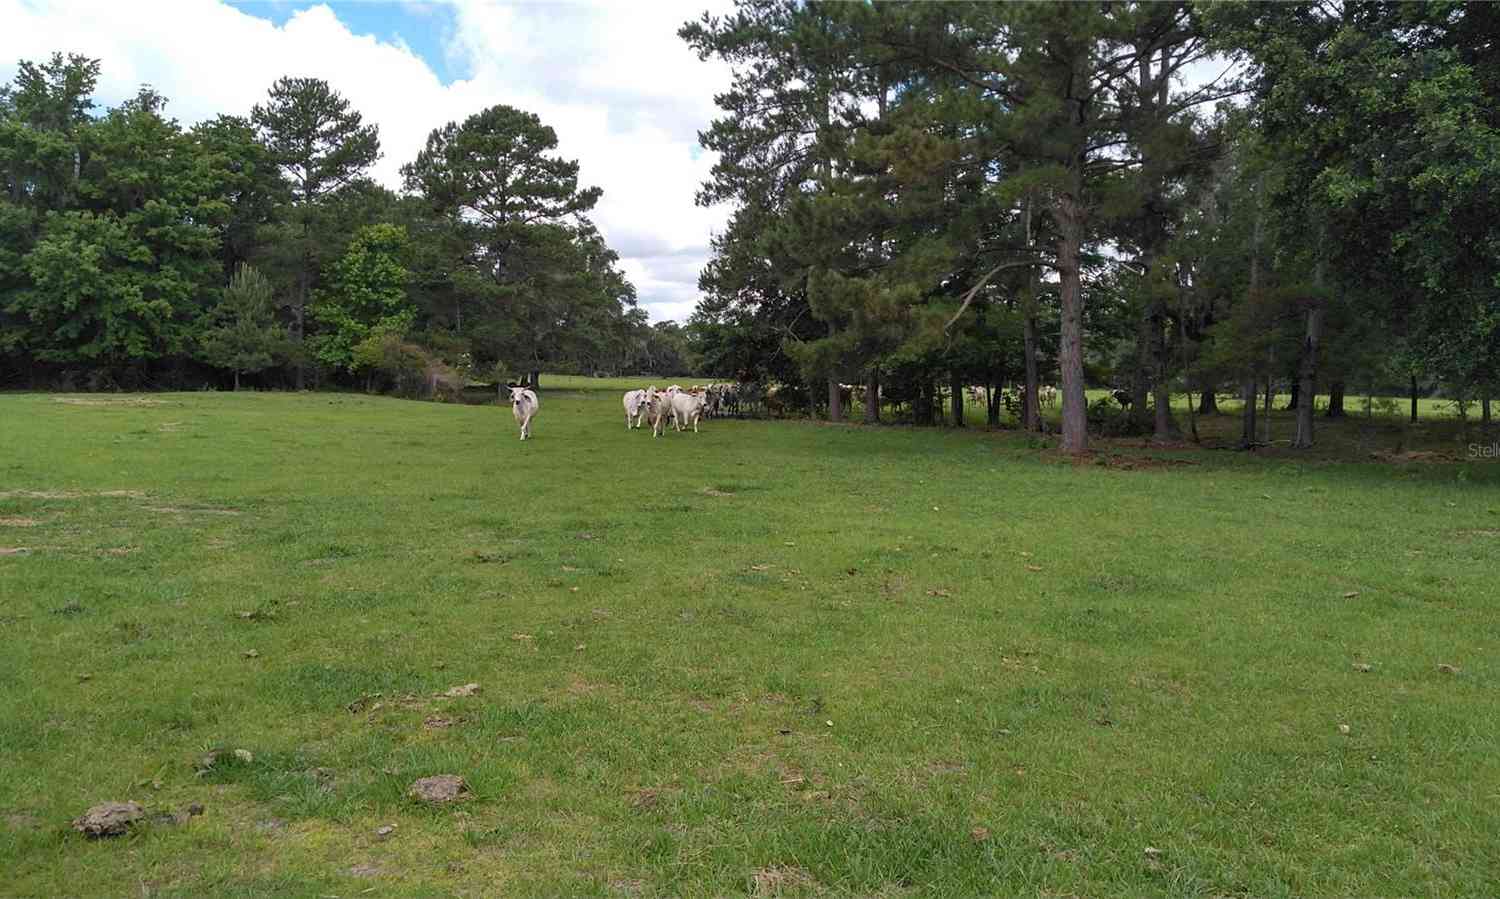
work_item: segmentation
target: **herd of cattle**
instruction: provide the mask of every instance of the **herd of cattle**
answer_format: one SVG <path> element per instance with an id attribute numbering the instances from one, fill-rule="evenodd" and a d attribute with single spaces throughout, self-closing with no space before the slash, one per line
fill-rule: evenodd
<path id="1" fill-rule="evenodd" d="M 625 392 L 623 402 L 627 430 L 650 422 L 654 436 L 660 436 L 669 423 L 679 432 L 689 426 L 696 434 L 700 419 L 739 414 L 747 407 L 763 406 L 767 412 L 776 412 L 779 406 L 776 386 L 764 390 L 758 384 L 711 383 L 685 388 L 674 384 L 660 391 L 654 386 Z M 531 436 L 531 425 L 539 407 L 539 399 L 532 389 L 523 385 L 510 387 L 513 412 L 523 440 Z M 1038 405 L 1051 408 L 1056 403 L 1058 392 L 1054 386 L 1042 385 L 1038 390 Z M 854 398 L 864 402 L 863 385 L 841 385 L 844 403 Z M 999 398 L 1013 412 L 1019 410 L 1019 394 L 1003 389 Z M 985 389 L 972 386 L 967 388 L 971 400 L 977 404 L 986 403 Z"/>
<path id="2" fill-rule="evenodd" d="M 660 437 L 669 419 L 678 432 L 690 425 L 696 434 L 701 418 L 737 413 L 740 401 L 740 389 L 736 384 L 710 384 L 685 389 L 678 385 L 672 385 L 661 391 L 654 386 L 626 392 L 623 397 L 626 429 L 640 428 L 645 421 L 650 421 L 654 436 Z"/>

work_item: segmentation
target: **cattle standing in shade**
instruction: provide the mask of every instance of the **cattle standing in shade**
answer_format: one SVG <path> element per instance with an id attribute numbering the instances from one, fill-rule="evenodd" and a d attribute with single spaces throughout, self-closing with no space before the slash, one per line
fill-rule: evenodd
<path id="1" fill-rule="evenodd" d="M 537 395 L 531 390 L 523 386 L 512 386 L 510 389 L 512 402 L 513 414 L 520 428 L 521 434 L 520 440 L 524 440 L 531 436 L 531 423 L 539 407 L 539 401 Z"/>

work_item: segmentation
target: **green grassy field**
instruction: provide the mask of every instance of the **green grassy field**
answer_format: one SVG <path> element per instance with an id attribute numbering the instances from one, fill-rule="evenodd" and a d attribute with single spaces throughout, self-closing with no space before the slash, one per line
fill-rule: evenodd
<path id="1" fill-rule="evenodd" d="M 1410 463 L 1115 445 L 1078 465 L 1017 434 L 713 420 L 697 435 L 626 433 L 616 392 L 547 389 L 532 441 L 520 442 L 508 409 L 323 394 L 0 395 L 0 894 L 47 896 L 693 896 L 702 895 L 1013 896 L 1494 896 L 1500 863 L 1500 589 L 1500 462 Z M 67 823 L 94 803 L 129 798 L 155 812 L 203 803 L 203 815 L 91 842 Z M 404 795 L 415 778 L 459 774 L 472 789 L 468 801 L 429 809 Z M 1357 447 L 1355 420 L 1322 431 L 1332 446 Z M 200 772 L 200 758 L 213 748 L 249 750 L 249 762 L 227 754 Z M 551 378 L 550 387 L 616 386 Z M 434 695 L 473 682 L 476 696 Z"/>

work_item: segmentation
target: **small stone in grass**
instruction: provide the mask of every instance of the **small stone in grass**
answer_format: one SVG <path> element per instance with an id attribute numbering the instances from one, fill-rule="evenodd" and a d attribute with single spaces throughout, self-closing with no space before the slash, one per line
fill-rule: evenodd
<path id="1" fill-rule="evenodd" d="M 1373 665 L 1366 663 L 1354 663 L 1353 667 L 1357 672 L 1367 673 L 1373 671 Z"/>
<path id="2" fill-rule="evenodd" d="M 1148 846 L 1144 848 L 1144 854 L 1148 857 L 1154 858 L 1159 856 L 1163 853 L 1160 849 Z"/>
<path id="3" fill-rule="evenodd" d="M 463 778 L 456 775 L 438 775 L 419 779 L 409 787 L 408 794 L 412 799 L 433 804 L 442 804 L 458 801 L 468 797 L 469 789 Z"/>
<path id="4" fill-rule="evenodd" d="M 1345 724 L 1338 724 L 1338 732 L 1342 735 L 1348 735 L 1351 733 L 1351 729 L 1349 725 Z"/>
<path id="5" fill-rule="evenodd" d="M 73 828 L 91 838 L 123 835 L 137 822 L 144 818 L 145 812 L 137 802 L 108 802 L 96 805 L 88 809 L 86 813 L 72 822 Z"/>
<path id="6" fill-rule="evenodd" d="M 1359 591 L 1348 591 L 1343 594 L 1343 598 L 1348 599 L 1354 598 L 1360 595 Z"/>
<path id="7" fill-rule="evenodd" d="M 1442 663 L 1437 666 L 1439 672 L 1452 675 L 1459 673 L 1460 669 L 1452 664 Z"/>
<path id="8" fill-rule="evenodd" d="M 390 837 L 397 829 L 397 825 L 391 824 L 387 824 L 376 829 L 375 833 L 376 839 L 384 840 Z"/>
<path id="9" fill-rule="evenodd" d="M 977 842 L 982 842 L 988 840 L 990 836 L 990 829 L 980 826 L 975 826 L 970 832 L 971 839 Z"/>
<path id="10" fill-rule="evenodd" d="M 456 698 L 473 696 L 479 692 L 481 688 L 480 684 L 476 682 L 452 687 L 440 695 L 446 698 Z"/>
<path id="11" fill-rule="evenodd" d="M 236 759 L 244 763 L 251 764 L 254 760 L 253 753 L 245 749 L 235 749 L 233 753 Z"/>
<path id="12" fill-rule="evenodd" d="M 259 658 L 259 650 L 251 649 L 243 652 L 243 658 L 250 659 Z"/>

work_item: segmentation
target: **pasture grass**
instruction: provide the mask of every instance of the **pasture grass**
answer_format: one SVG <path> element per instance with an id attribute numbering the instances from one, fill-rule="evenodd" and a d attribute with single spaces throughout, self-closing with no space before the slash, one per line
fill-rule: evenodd
<path id="1" fill-rule="evenodd" d="M 549 379 L 532 441 L 520 442 L 508 410 L 331 394 L 6 395 L 0 406 L 0 894 L 42 896 L 493 896 L 877 895 L 1489 896 L 1500 868 L 1497 551 L 1500 547 L 1500 462 L 1410 463 L 1110 444 L 1078 463 L 1016 433 L 711 420 L 697 436 L 625 431 L 616 383 Z M 185 825 L 149 824 L 120 839 L 88 841 L 67 827 L 90 804 L 130 798 L 154 810 L 206 806 Z M 416 777 L 461 774 L 473 795 L 455 806 L 423 808 L 404 796 Z M 1353 420 L 1322 429 L 1330 444 L 1353 448 Z M 249 750 L 249 762 L 226 755 L 202 772 L 199 759 L 213 748 Z M 472 681 L 476 696 L 434 695 Z"/>

